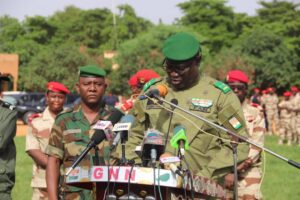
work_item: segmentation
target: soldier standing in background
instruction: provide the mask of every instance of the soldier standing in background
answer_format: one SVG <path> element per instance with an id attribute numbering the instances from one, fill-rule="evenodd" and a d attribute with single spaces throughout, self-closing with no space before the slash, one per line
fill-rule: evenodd
<path id="1" fill-rule="evenodd" d="M 229 86 L 236 94 L 241 102 L 246 122 L 246 126 L 249 134 L 249 139 L 257 144 L 263 146 L 264 142 L 265 124 L 265 120 L 262 108 L 257 104 L 249 102 L 250 101 L 246 99 L 249 79 L 247 75 L 243 72 L 239 70 L 233 70 L 228 72 L 227 77 L 227 82 Z M 262 195 L 260 190 L 262 174 L 261 150 L 254 146 L 250 144 L 250 149 L 248 157 L 245 161 L 238 166 L 238 191 L 239 199 L 255 200 L 262 199 Z M 226 176 L 227 183 L 232 183 L 226 187 L 232 187 L 234 182 L 234 174 L 230 174 Z M 229 199 L 233 198 L 232 197 L 229 192 Z"/>
<path id="2" fill-rule="evenodd" d="M 298 144 L 299 147 L 300 145 L 300 96 L 299 89 L 296 87 L 294 86 L 290 89 L 292 89 L 293 96 L 292 100 L 293 108 L 292 112 L 293 111 L 292 125 L 293 133 L 295 138 L 294 139 Z"/>
<path id="3" fill-rule="evenodd" d="M 297 96 L 300 96 L 298 95 L 297 95 L 299 91 L 297 87 L 292 85 L 291 90 L 292 96 L 291 94 L 290 100 L 292 103 L 293 107 L 291 120 L 292 134 L 292 139 L 294 143 L 298 143 L 298 137 L 296 120 L 297 116 L 297 112 L 293 109 L 295 108 L 299 105 L 296 104 L 300 102 L 297 102 Z"/>
<path id="4" fill-rule="evenodd" d="M 278 134 L 277 131 L 277 125 L 279 120 L 278 119 L 278 97 L 276 93 L 275 94 L 275 90 L 273 87 L 269 87 L 271 88 L 268 88 L 268 94 L 265 99 L 264 97 L 262 103 L 264 104 L 266 111 L 267 118 L 268 124 L 268 134 L 270 135 L 274 135 Z"/>
<path id="5" fill-rule="evenodd" d="M 260 89 L 258 88 L 254 88 L 254 93 L 250 98 L 251 103 L 259 104 L 260 105 L 261 104 L 261 100 Z"/>
<path id="6" fill-rule="evenodd" d="M 280 137 L 278 143 L 280 145 L 282 145 L 285 140 L 287 140 L 287 145 L 289 145 L 290 146 L 292 142 L 292 113 L 293 105 L 291 100 L 290 99 L 291 95 L 292 97 L 292 93 L 288 91 L 283 94 L 284 98 L 283 101 L 282 99 L 278 105 L 278 106 L 280 113 L 280 122 L 279 135 Z"/>
<path id="7" fill-rule="evenodd" d="M 70 91 L 62 84 L 58 82 L 49 82 L 47 85 L 46 100 L 47 106 L 43 113 L 39 114 L 36 114 L 29 125 L 28 132 L 26 136 L 26 151 L 28 155 L 32 158 L 34 162 L 33 167 L 33 175 L 31 183 L 31 187 L 33 188 L 33 193 L 32 200 L 44 200 L 48 199 L 45 170 L 46 170 L 48 156 L 45 154 L 45 150 L 48 143 L 49 138 L 51 129 L 54 123 L 55 117 L 63 110 L 63 106 L 65 102 L 66 96 Z"/>
<path id="8" fill-rule="evenodd" d="M 14 106 L 2 100 L 1 76 L 0 79 L 0 196 L 1 200 L 11 200 L 11 193 L 15 183 L 15 175 L 16 153 L 16 147 L 14 142 L 14 138 L 16 134 L 16 130 L 17 112 Z"/>

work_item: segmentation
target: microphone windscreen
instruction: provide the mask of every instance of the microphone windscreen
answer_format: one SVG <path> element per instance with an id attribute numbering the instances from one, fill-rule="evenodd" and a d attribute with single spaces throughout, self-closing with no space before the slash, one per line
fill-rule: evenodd
<path id="1" fill-rule="evenodd" d="M 155 87 L 157 88 L 159 92 L 159 96 L 164 97 L 167 95 L 168 91 L 168 90 L 167 86 L 163 84 L 160 84 Z"/>
<path id="2" fill-rule="evenodd" d="M 92 141 L 93 141 L 95 145 L 97 145 L 106 138 L 106 136 L 103 130 L 96 130 L 94 134 L 92 135 L 91 140 Z"/>
<path id="3" fill-rule="evenodd" d="M 122 112 L 116 109 L 111 113 L 111 114 L 107 120 L 112 122 L 113 125 L 117 123 L 124 115 Z"/>

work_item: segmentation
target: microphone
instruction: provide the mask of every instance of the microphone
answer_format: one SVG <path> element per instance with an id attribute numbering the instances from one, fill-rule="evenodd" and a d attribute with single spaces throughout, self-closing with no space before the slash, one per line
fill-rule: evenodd
<path id="1" fill-rule="evenodd" d="M 114 110 L 111 114 L 108 119 L 108 121 L 99 121 L 91 128 L 96 129 L 95 132 L 91 138 L 90 142 L 88 143 L 86 147 L 83 151 L 75 161 L 69 169 L 66 174 L 67 177 L 73 169 L 77 166 L 89 151 L 94 147 L 100 143 L 105 139 L 109 138 L 110 136 L 108 135 L 106 130 L 110 128 L 111 128 L 112 124 L 114 124 L 120 120 L 120 119 L 124 114 L 118 110 Z"/>
<path id="2" fill-rule="evenodd" d="M 77 159 L 75 161 L 69 169 L 66 174 L 67 177 L 70 173 L 79 163 L 91 149 L 97 145 L 101 142 L 106 138 L 106 134 L 103 132 L 95 132 L 92 137 L 90 142 L 89 142 L 87 146 Z"/>
<path id="3" fill-rule="evenodd" d="M 166 169 L 170 170 L 175 174 L 179 175 L 179 176 L 183 177 L 183 174 L 181 170 L 178 166 L 180 165 L 180 160 L 177 156 L 173 156 L 173 155 L 167 152 L 164 152 L 160 157 L 160 162 L 162 165 L 164 169 Z"/>
<path id="4" fill-rule="evenodd" d="M 154 129 L 149 129 L 146 133 L 143 141 L 142 148 L 142 159 L 143 161 L 150 160 L 152 165 L 155 165 L 155 163 L 163 153 L 164 149 L 164 141 L 162 133 Z"/>
<path id="5" fill-rule="evenodd" d="M 122 117 L 119 123 L 115 124 L 115 126 L 113 128 L 113 132 L 116 132 L 117 134 L 113 141 L 112 146 L 111 145 L 110 150 L 113 150 L 118 144 L 122 136 L 123 136 L 130 130 L 131 126 L 133 123 L 135 119 L 133 115 L 126 115 Z M 128 138 L 128 135 L 127 136 Z"/>
<path id="6" fill-rule="evenodd" d="M 185 149 L 188 150 L 189 148 L 189 146 L 185 132 L 185 128 L 183 126 L 179 125 L 177 125 L 176 127 L 175 125 L 174 131 L 173 129 L 174 134 L 170 141 L 170 143 L 172 147 L 181 150 L 179 151 L 181 156 L 184 156 L 185 150 Z"/>
<path id="7" fill-rule="evenodd" d="M 151 87 L 148 91 L 143 94 L 145 95 L 140 95 L 139 98 L 139 100 L 143 100 L 147 98 L 148 97 L 152 98 L 153 97 L 165 97 L 167 95 L 168 91 L 168 89 L 166 85 L 162 84 L 158 84 L 158 85 Z"/>

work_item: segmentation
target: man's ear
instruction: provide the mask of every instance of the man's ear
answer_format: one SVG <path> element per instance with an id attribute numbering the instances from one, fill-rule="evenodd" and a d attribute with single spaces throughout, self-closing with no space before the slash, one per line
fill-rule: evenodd
<path id="1" fill-rule="evenodd" d="M 79 83 L 78 81 L 75 85 L 76 92 L 80 95 Z"/>

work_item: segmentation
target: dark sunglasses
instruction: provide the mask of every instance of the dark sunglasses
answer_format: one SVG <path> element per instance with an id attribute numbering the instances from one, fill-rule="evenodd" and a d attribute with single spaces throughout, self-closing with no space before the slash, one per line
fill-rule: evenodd
<path id="1" fill-rule="evenodd" d="M 229 84 L 231 83 L 228 84 L 230 88 L 234 91 L 235 90 L 243 90 L 247 89 L 246 85 L 244 84 Z"/>
<path id="2" fill-rule="evenodd" d="M 174 71 L 180 75 L 184 74 L 187 71 L 193 66 L 194 62 L 193 60 L 191 61 L 176 64 L 168 62 L 169 61 L 164 60 L 163 64 L 162 66 L 165 71 L 169 73 L 173 72 Z"/>

